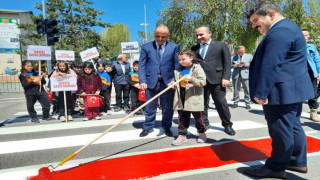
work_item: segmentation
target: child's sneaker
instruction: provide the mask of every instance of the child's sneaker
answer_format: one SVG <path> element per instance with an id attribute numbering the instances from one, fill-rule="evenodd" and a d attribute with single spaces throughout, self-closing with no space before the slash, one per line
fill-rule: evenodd
<path id="1" fill-rule="evenodd" d="M 82 121 L 88 121 L 90 119 L 86 117 L 82 119 L 84 120 Z"/>
<path id="2" fill-rule="evenodd" d="M 95 120 L 101 120 L 101 117 L 97 116 L 98 117 L 94 117 Z"/>
<path id="3" fill-rule="evenodd" d="M 198 143 L 205 143 L 207 139 L 207 137 L 205 133 L 199 133 L 199 136 L 197 140 Z"/>
<path id="4" fill-rule="evenodd" d="M 185 135 L 179 135 L 177 139 L 172 142 L 172 146 L 173 145 L 177 146 L 187 141 L 187 139 Z"/>
<path id="5" fill-rule="evenodd" d="M 100 113 L 101 116 L 106 116 L 108 114 L 105 112 Z"/>
<path id="6" fill-rule="evenodd" d="M 65 116 L 61 116 L 60 119 L 61 121 L 65 121 Z"/>
<path id="7" fill-rule="evenodd" d="M 73 119 L 71 115 L 68 115 L 68 119 L 69 121 L 73 121 Z"/>

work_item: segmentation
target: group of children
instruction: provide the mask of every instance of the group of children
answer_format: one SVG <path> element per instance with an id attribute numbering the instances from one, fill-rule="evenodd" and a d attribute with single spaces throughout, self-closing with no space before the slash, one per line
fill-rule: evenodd
<path id="1" fill-rule="evenodd" d="M 53 110 L 52 115 L 58 114 L 58 118 L 62 121 L 66 120 L 65 114 L 64 93 L 66 97 L 66 105 L 68 120 L 73 120 L 72 115 L 74 112 L 74 108 L 76 99 L 79 98 L 79 109 L 84 109 L 84 121 L 94 119 L 100 120 L 100 114 L 105 115 L 111 108 L 110 104 L 112 75 L 112 68 L 106 68 L 105 64 L 101 62 L 98 62 L 95 68 L 92 62 L 85 62 L 74 66 L 70 66 L 70 63 L 64 62 L 58 62 L 54 64 L 53 71 L 48 74 L 46 82 L 44 73 L 40 74 L 34 70 L 32 61 L 25 60 L 22 64 L 22 69 L 19 78 L 24 89 L 27 101 L 27 108 L 32 122 L 40 122 L 37 117 L 36 111 L 34 109 L 34 105 L 38 99 L 43 109 L 43 120 L 53 120 L 54 118 L 49 117 L 50 105 L 50 101 L 47 93 L 51 92 L 50 85 L 50 78 L 77 77 L 77 81 L 78 91 L 61 91 L 53 92 L 53 98 L 51 102 L 53 105 Z M 133 63 L 133 71 L 127 80 L 132 84 L 131 92 L 132 111 L 140 105 L 137 91 L 139 91 L 138 76 L 138 63 L 137 61 Z M 88 107 L 86 97 L 89 94 L 93 94 L 103 96 L 104 102 L 100 108 Z M 48 84 L 48 88 L 42 88 L 46 83 Z"/>
<path id="2" fill-rule="evenodd" d="M 190 122 L 191 113 L 195 120 L 195 124 L 199 134 L 197 142 L 202 143 L 206 142 L 207 137 L 205 133 L 206 129 L 202 119 L 202 112 L 204 109 L 203 88 L 206 84 L 206 77 L 204 72 L 200 65 L 195 60 L 195 54 L 190 50 L 182 50 L 178 55 L 180 66 L 174 73 L 175 75 L 172 81 L 168 86 L 172 85 L 184 76 L 184 79 L 174 86 L 175 92 L 173 109 L 177 110 L 179 115 L 178 136 L 172 143 L 172 145 L 179 145 L 187 141 L 186 135 Z M 76 66 L 74 72 L 65 61 L 57 63 L 53 72 L 49 74 L 49 77 L 61 78 L 66 77 L 77 77 L 78 93 L 83 97 L 89 94 L 99 95 L 104 97 L 104 102 L 101 108 L 94 108 L 88 107 L 86 98 L 84 98 L 84 110 L 85 114 L 83 120 L 100 119 L 100 112 L 106 112 L 110 109 L 111 79 L 109 74 L 105 71 L 105 65 L 97 62 L 96 71 L 92 62 L 84 62 L 82 66 Z M 20 76 L 20 80 L 25 92 L 27 103 L 27 108 L 32 122 L 39 123 L 36 112 L 34 109 L 34 103 L 38 100 L 42 106 L 43 114 L 43 120 L 53 120 L 49 116 L 50 104 L 46 90 L 40 86 L 46 83 L 44 76 L 33 70 L 33 63 L 27 60 L 22 62 L 22 70 Z M 140 106 L 138 96 L 139 92 L 138 61 L 133 63 L 133 70 L 129 75 L 128 82 L 131 86 L 130 94 L 131 100 L 131 110 L 133 111 Z M 59 114 L 60 120 L 65 120 L 64 113 L 64 93 L 60 92 L 54 92 L 58 100 Z M 72 103 L 75 92 L 66 91 L 68 119 L 72 121 Z"/>

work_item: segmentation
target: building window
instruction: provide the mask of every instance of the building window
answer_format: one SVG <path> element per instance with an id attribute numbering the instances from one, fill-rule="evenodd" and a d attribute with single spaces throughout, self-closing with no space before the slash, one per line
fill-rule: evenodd
<path id="1" fill-rule="evenodd" d="M 7 55 L 7 63 L 14 63 L 14 56 L 12 55 Z"/>

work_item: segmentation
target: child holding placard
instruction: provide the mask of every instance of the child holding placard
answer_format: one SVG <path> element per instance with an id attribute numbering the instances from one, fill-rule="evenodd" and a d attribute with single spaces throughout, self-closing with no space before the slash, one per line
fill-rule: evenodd
<path id="1" fill-rule="evenodd" d="M 31 122 L 37 123 L 41 123 L 37 117 L 37 113 L 34 108 L 34 105 L 38 99 L 42 107 L 43 116 L 42 120 L 54 120 L 54 118 L 50 118 L 49 116 L 50 106 L 50 102 L 48 98 L 48 96 L 43 86 L 46 82 L 44 78 L 38 72 L 33 69 L 33 64 L 30 60 L 26 60 L 22 62 L 22 66 L 21 73 L 19 76 L 20 81 L 24 89 L 27 103 L 27 109 L 29 114 L 31 118 Z M 39 91 L 40 87 L 40 81 L 41 83 L 41 91 Z"/>
<path id="2" fill-rule="evenodd" d="M 71 69 L 69 69 L 68 64 L 65 62 L 60 62 L 59 61 L 57 70 L 53 72 L 52 77 L 60 78 L 71 77 L 77 77 L 77 74 Z M 58 97 L 59 111 L 59 116 L 61 121 L 65 121 L 65 111 L 64 96 L 64 92 L 62 91 L 58 91 L 56 92 L 55 92 Z M 76 91 L 67 91 L 65 92 L 66 98 L 67 112 L 68 116 L 68 120 L 73 120 L 72 115 L 71 117 L 72 111 L 72 94 L 76 93 L 74 92 Z"/>

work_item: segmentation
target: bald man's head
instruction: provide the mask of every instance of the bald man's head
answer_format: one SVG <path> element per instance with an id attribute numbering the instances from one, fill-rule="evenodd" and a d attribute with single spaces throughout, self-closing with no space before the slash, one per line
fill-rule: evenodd
<path id="1" fill-rule="evenodd" d="M 163 25 L 159 25 L 161 26 L 158 26 L 154 32 L 154 34 L 155 40 L 157 44 L 162 45 L 166 42 L 170 34 L 169 31 L 168 27 Z"/>

